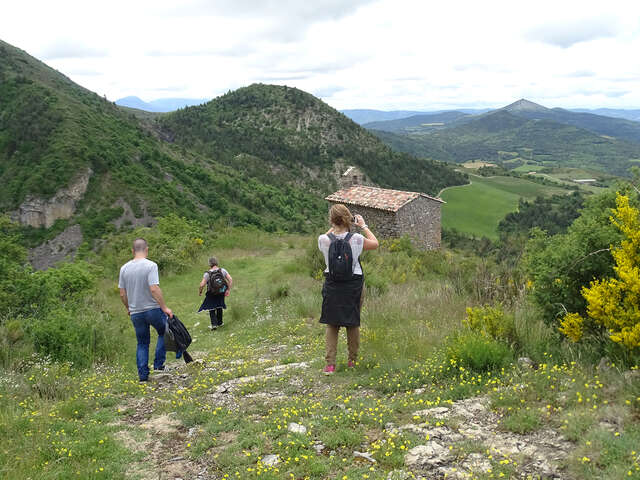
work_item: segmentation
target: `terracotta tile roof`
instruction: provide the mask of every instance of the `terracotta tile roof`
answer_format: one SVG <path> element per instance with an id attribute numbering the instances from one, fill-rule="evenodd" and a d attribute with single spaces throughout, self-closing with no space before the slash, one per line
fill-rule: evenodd
<path id="1" fill-rule="evenodd" d="M 440 203 L 446 203 L 440 199 L 432 197 L 422 193 L 393 190 L 361 185 L 355 185 L 348 188 L 342 189 L 326 197 L 325 200 L 336 203 L 342 203 L 350 205 L 362 206 L 387 211 L 396 212 L 406 204 L 421 196 Z"/>

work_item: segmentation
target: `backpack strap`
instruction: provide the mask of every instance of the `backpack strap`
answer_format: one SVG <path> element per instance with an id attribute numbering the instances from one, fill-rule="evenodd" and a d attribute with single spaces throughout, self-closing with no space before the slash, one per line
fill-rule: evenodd
<path id="1" fill-rule="evenodd" d="M 332 233 L 330 233 L 327 235 L 330 240 L 331 244 L 332 243 L 338 238 Z"/>
<path id="2" fill-rule="evenodd" d="M 354 234 L 355 233 L 349 232 L 348 232 L 344 240 L 347 242 L 351 239 Z"/>

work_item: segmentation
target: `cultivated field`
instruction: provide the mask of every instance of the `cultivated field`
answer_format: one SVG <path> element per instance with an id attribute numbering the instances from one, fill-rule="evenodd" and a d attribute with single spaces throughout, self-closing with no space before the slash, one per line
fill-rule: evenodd
<path id="1" fill-rule="evenodd" d="M 497 238 L 497 226 L 507 213 L 517 210 L 519 198 L 532 199 L 539 195 L 566 194 L 568 191 L 558 187 L 548 186 L 513 177 L 489 177 L 471 176 L 471 184 L 445 189 L 441 194 L 441 198 L 447 202 L 442 208 L 442 222 L 443 228 L 454 228 L 458 231 L 478 236 L 485 236 L 493 239 Z"/>

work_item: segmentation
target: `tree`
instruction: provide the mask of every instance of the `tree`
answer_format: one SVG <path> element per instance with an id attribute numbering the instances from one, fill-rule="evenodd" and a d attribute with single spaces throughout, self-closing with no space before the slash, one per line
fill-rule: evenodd
<path id="1" fill-rule="evenodd" d="M 526 246 L 525 259 L 525 268 L 532 286 L 531 293 L 534 300 L 542 310 L 545 320 L 550 323 L 554 323 L 568 312 L 576 312 L 582 315 L 586 315 L 586 302 L 581 293 L 583 287 L 595 279 L 612 276 L 613 272 L 613 260 L 609 249 L 610 245 L 618 245 L 622 237 L 619 231 L 609 220 L 616 197 L 614 192 L 606 192 L 588 199 L 579 217 L 571 224 L 566 233 L 550 236 L 537 228 L 533 230 L 532 237 Z"/>
<path id="2" fill-rule="evenodd" d="M 587 304 L 587 319 L 575 313 L 565 315 L 561 323 L 560 331 L 574 341 L 578 341 L 583 335 L 585 329 L 592 323 L 605 328 L 611 340 L 631 350 L 640 346 L 640 211 L 629 204 L 629 196 L 618 194 L 616 200 L 616 206 L 610 219 L 611 223 L 621 232 L 624 238 L 618 247 L 611 247 L 611 253 L 615 263 L 613 276 L 592 281 L 590 286 L 582 288 L 582 294 Z"/>

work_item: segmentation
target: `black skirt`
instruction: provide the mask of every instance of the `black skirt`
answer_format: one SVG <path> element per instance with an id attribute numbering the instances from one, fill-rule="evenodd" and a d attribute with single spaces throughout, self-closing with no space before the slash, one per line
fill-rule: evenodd
<path id="1" fill-rule="evenodd" d="M 212 310 L 220 308 L 226 309 L 225 298 L 224 294 L 213 295 L 207 292 L 205 298 L 198 311 L 198 312 Z"/>
<path id="2" fill-rule="evenodd" d="M 364 280 L 363 275 L 354 275 L 352 280 L 345 282 L 336 282 L 326 276 L 322 291 L 323 300 L 322 305 L 322 311 L 320 323 L 335 326 L 360 326 L 360 306 Z"/>

